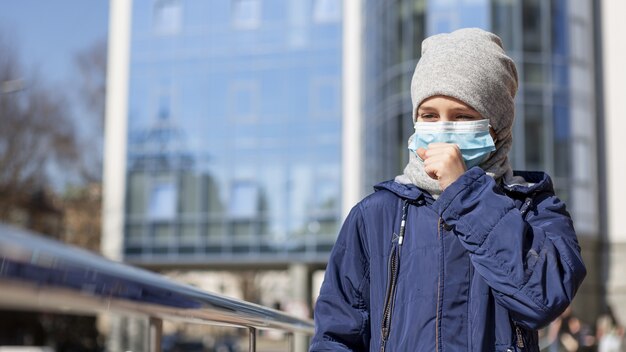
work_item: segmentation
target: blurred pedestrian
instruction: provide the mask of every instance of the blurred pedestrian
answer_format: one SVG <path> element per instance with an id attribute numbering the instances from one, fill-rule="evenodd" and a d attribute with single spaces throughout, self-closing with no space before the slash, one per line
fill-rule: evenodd
<path id="1" fill-rule="evenodd" d="M 604 314 L 599 317 L 597 321 L 597 328 L 596 337 L 598 341 L 598 352 L 624 352 L 626 346 L 624 346 L 624 327 L 617 324 L 613 316 L 610 314 Z"/>

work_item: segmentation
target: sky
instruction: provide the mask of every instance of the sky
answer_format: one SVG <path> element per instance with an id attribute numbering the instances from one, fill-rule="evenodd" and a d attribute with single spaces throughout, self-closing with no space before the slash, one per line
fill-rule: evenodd
<path id="1" fill-rule="evenodd" d="M 18 51 L 24 68 L 28 70 L 35 69 L 44 80 L 54 83 L 67 84 L 72 82 L 72 75 L 76 74 L 74 67 L 76 53 L 90 46 L 96 41 L 106 38 L 108 30 L 108 15 L 109 1 L 102 0 L 0 0 L 0 33 L 8 39 Z"/>
<path id="2" fill-rule="evenodd" d="M 80 99 L 81 80 L 76 63 L 77 54 L 90 48 L 96 43 L 107 38 L 108 32 L 109 0 L 0 0 L 0 38 L 15 50 L 26 77 L 34 74 L 37 78 L 35 82 L 25 82 L 27 87 L 30 83 L 43 85 L 46 90 L 59 88 L 58 93 L 65 98 L 74 121 L 81 148 L 89 148 L 95 153 L 101 153 L 103 131 L 93 123 L 99 119 L 92 110 L 87 109 Z M 59 191 L 78 181 L 63 170 L 51 168 L 53 187 Z"/>

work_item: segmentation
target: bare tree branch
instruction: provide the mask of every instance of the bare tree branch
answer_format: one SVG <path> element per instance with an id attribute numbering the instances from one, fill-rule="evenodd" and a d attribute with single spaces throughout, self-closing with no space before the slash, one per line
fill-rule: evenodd
<path id="1" fill-rule="evenodd" d="M 76 162 L 79 152 L 74 121 L 70 117 L 65 98 L 59 90 L 49 90 L 36 74 L 26 72 L 19 63 L 15 49 L 0 35 L 0 72 L 0 145 L 0 220 L 7 220 L 12 210 L 16 209 L 17 205 L 25 203 L 33 193 L 39 190 L 50 188 L 54 177 L 61 177 L 65 175 L 53 175 L 51 170 L 65 170 L 69 174 L 76 171 Z"/>

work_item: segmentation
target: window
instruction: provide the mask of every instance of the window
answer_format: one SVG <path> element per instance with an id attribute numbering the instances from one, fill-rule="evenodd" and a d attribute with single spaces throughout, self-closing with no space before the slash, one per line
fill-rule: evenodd
<path id="1" fill-rule="evenodd" d="M 177 94 L 176 87 L 169 83 L 163 83 L 160 85 L 155 87 L 152 92 L 150 116 L 153 116 L 162 121 L 170 121 L 176 117 L 177 109 Z"/>
<path id="2" fill-rule="evenodd" d="M 165 35 L 172 35 L 177 34 L 180 32 L 182 25 L 182 8 L 179 0 L 157 0 L 154 5 L 153 22 L 153 28 L 156 34 Z"/>
<path id="3" fill-rule="evenodd" d="M 231 115 L 236 121 L 243 122 L 254 122 L 258 107 L 258 85 L 253 81 L 237 81 L 232 83 L 231 83 L 229 91 L 229 103 Z"/>
<path id="4" fill-rule="evenodd" d="M 233 0 L 232 5 L 232 22 L 234 27 L 238 29 L 254 29 L 260 26 L 261 13 L 261 5 L 260 0 Z"/>
<path id="5" fill-rule="evenodd" d="M 316 192 L 315 197 L 315 206 L 316 210 L 321 211 L 333 211 L 337 210 L 339 197 L 340 193 L 339 188 L 339 184 L 338 180 L 334 179 L 321 179 L 316 182 L 315 187 Z"/>
<path id="6" fill-rule="evenodd" d="M 149 195 L 148 216 L 151 220 L 172 220 L 176 215 L 176 204 L 177 192 L 173 181 L 167 180 L 162 180 L 152 183 Z"/>
<path id="7" fill-rule="evenodd" d="M 201 185 L 198 178 L 195 174 L 190 173 L 186 173 L 182 175 L 180 197 L 180 210 L 182 214 L 191 214 L 199 212 L 201 209 L 200 205 Z"/>
<path id="8" fill-rule="evenodd" d="M 146 211 L 146 178 L 145 174 L 138 172 L 129 172 L 128 179 L 127 204 L 127 208 L 126 212 L 130 215 L 144 215 Z"/>
<path id="9" fill-rule="evenodd" d="M 252 218 L 257 216 L 259 195 L 258 188 L 252 181 L 236 181 L 232 184 L 231 191 L 231 200 L 229 206 L 230 215 L 234 218 Z"/>
<path id="10" fill-rule="evenodd" d="M 340 21 L 341 17 L 341 0 L 314 0 L 313 11 L 313 20 L 317 23 L 332 23 Z"/>
<path id="11" fill-rule="evenodd" d="M 427 24 L 427 33 L 430 35 L 439 33 L 448 32 L 461 28 L 467 27 L 490 28 L 491 26 L 489 14 L 490 14 L 490 2 L 486 0 L 439 0 L 437 1 L 429 0 L 426 7 L 428 15 L 426 16 Z"/>
<path id="12" fill-rule="evenodd" d="M 541 52 L 544 38 L 542 34 L 542 19 L 541 2 L 538 0 L 528 0 L 522 2 L 523 48 L 525 52 Z"/>
<path id="13" fill-rule="evenodd" d="M 544 150 L 545 140 L 544 135 L 544 131 L 546 127 L 545 122 L 546 118 L 543 106 L 539 105 L 526 105 L 525 110 L 524 126 L 526 141 L 533 141 L 525 143 L 525 148 L 526 164 L 528 169 L 539 170 L 545 168 L 545 160 L 546 156 Z"/>
<path id="14" fill-rule="evenodd" d="M 538 84 L 542 84 L 545 77 L 543 70 L 544 68 L 542 64 L 533 62 L 525 61 L 523 64 L 523 71 L 524 81 L 527 83 Z"/>
<path id="15" fill-rule="evenodd" d="M 317 116 L 328 115 L 333 115 L 329 117 L 336 117 L 333 114 L 340 114 L 340 91 L 338 79 L 334 77 L 321 77 L 319 78 L 313 78 L 311 82 L 311 110 L 313 114 Z"/>

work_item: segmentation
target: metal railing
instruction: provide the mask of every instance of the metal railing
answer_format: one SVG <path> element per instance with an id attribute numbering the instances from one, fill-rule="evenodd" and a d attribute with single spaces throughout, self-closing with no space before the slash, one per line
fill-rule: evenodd
<path id="1" fill-rule="evenodd" d="M 204 291 L 189 285 L 178 283 L 164 276 L 109 260 L 81 249 L 60 243 L 11 226 L 0 224 L 0 306 L 8 308 L 83 314 L 116 313 L 123 315 L 140 315 L 149 317 L 149 351 L 161 351 L 162 320 L 173 320 L 191 323 L 199 323 L 247 328 L 249 332 L 249 351 L 256 351 L 256 333 L 258 329 L 273 329 L 286 332 L 290 334 L 299 333 L 310 335 L 315 331 L 313 321 L 306 319 L 300 319 L 270 308 Z M 290 338 L 292 348 L 294 339 Z"/>

